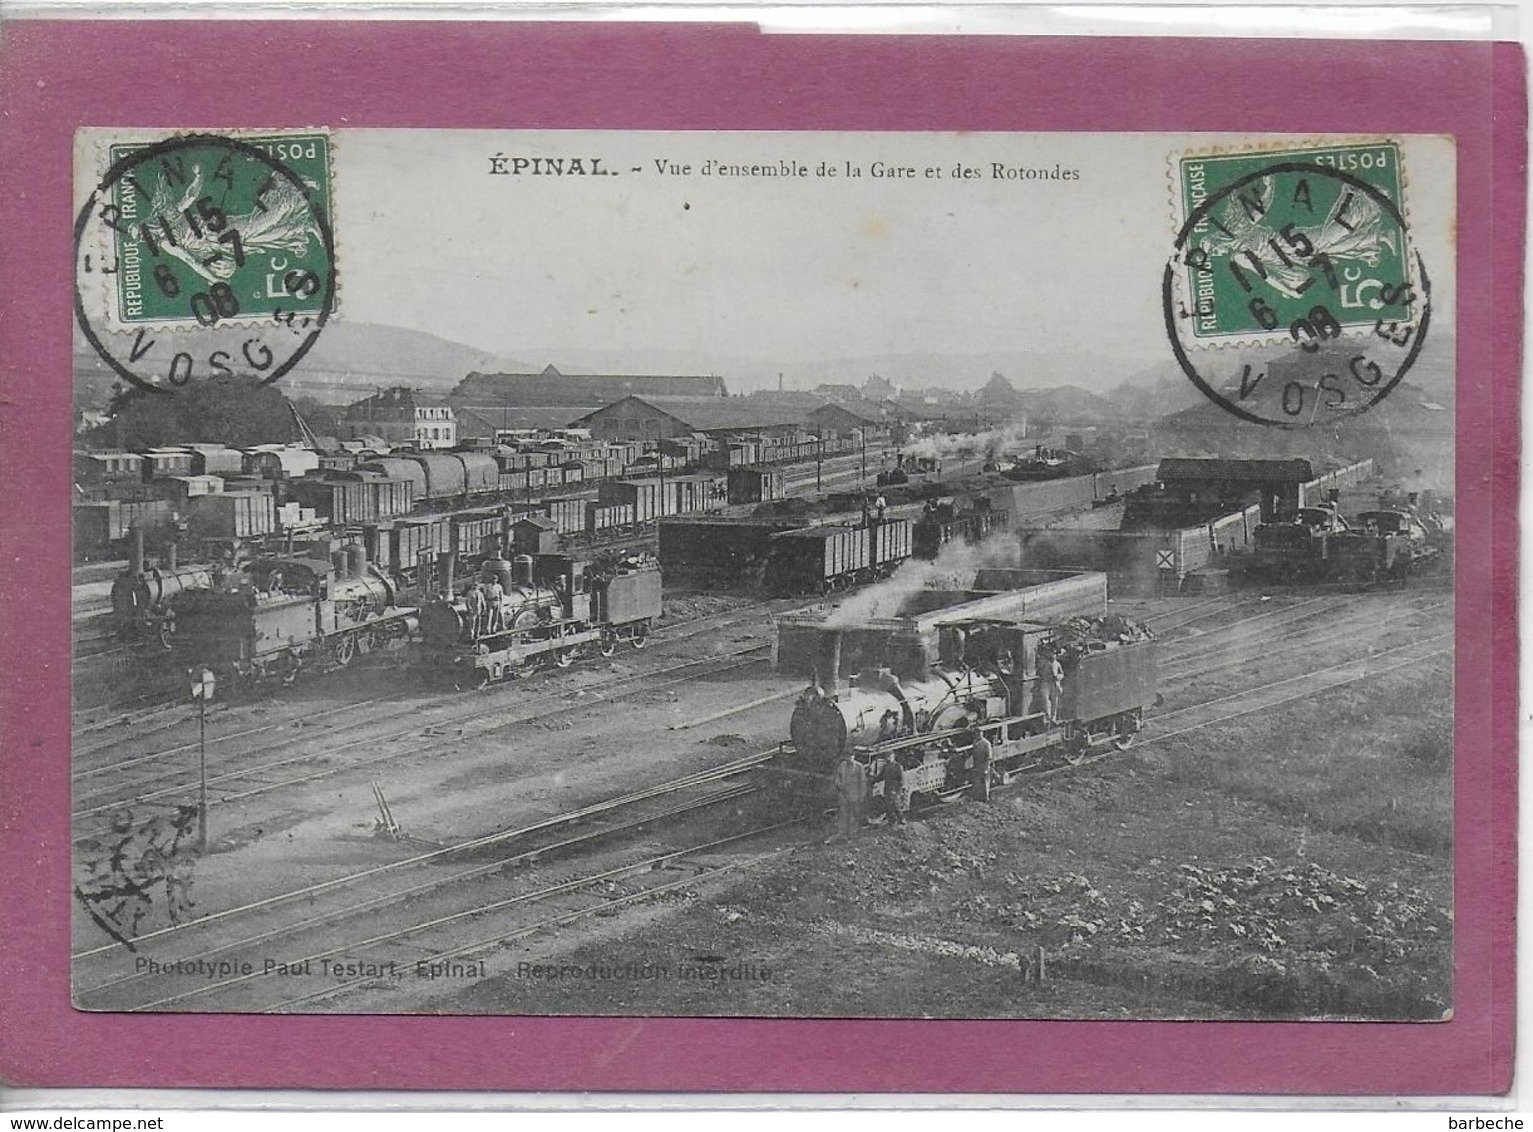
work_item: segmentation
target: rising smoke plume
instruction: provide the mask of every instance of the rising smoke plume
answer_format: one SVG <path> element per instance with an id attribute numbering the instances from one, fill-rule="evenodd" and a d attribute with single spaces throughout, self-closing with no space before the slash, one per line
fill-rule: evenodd
<path id="1" fill-rule="evenodd" d="M 982 454 L 988 460 L 997 460 L 1006 454 L 1021 452 L 1026 443 L 1026 423 L 1022 422 L 979 433 L 949 434 L 941 433 L 914 439 L 901 450 L 906 459 L 917 458 L 947 459 L 954 458 L 968 458 Z"/>
<path id="2" fill-rule="evenodd" d="M 972 588 L 977 571 L 984 568 L 1013 568 L 1019 566 L 1019 553 L 1015 534 L 1003 529 L 994 532 L 981 543 L 972 544 L 956 541 L 943 545 L 936 560 L 911 559 L 900 566 L 891 577 L 850 596 L 837 606 L 824 621 L 826 628 L 840 628 L 897 616 L 913 595 L 924 589 L 964 590 Z"/>

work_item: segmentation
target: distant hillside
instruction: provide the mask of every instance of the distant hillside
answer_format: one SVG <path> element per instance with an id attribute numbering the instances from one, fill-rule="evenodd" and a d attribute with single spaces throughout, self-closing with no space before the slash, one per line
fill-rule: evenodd
<path id="1" fill-rule="evenodd" d="M 304 361 L 280 382 L 283 392 L 290 396 L 308 395 L 326 403 L 342 403 L 363 397 L 379 386 L 404 385 L 445 393 L 473 370 L 537 371 L 547 362 L 532 363 L 500 357 L 419 331 L 372 324 L 337 321 L 327 326 Z M 121 381 L 76 330 L 74 352 L 76 400 L 83 407 L 104 407 L 114 383 Z"/>
<path id="2" fill-rule="evenodd" d="M 1165 455 L 1214 456 L 1233 458 L 1305 457 L 1320 469 L 1372 457 L 1382 475 L 1395 478 L 1421 469 L 1429 483 L 1448 485 L 1454 481 L 1455 418 L 1450 404 L 1420 386 L 1404 380 L 1388 397 L 1364 414 L 1340 419 L 1330 426 L 1299 430 L 1286 430 L 1243 421 L 1208 400 L 1160 419 L 1153 427 L 1157 445 Z"/>

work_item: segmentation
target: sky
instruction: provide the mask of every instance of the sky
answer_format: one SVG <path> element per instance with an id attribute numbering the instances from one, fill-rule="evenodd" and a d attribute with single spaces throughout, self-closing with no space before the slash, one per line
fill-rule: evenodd
<path id="1" fill-rule="evenodd" d="M 1017 352 L 1095 356 L 1145 367 L 1169 360 L 1159 294 L 1178 224 L 1173 204 L 1174 160 L 1183 153 L 1279 141 L 1270 136 L 1116 134 L 705 133 L 340 130 L 333 134 L 334 228 L 340 261 L 338 319 L 421 330 L 505 358 L 579 364 L 582 350 L 632 357 L 641 372 L 645 353 L 688 354 L 708 370 L 727 374 L 742 361 L 767 367 L 900 354 L 969 356 Z M 1452 327 L 1453 144 L 1447 137 L 1405 137 L 1406 206 L 1413 239 L 1434 279 L 1434 323 Z M 603 176 L 497 175 L 519 158 L 599 159 Z M 118 132 L 85 129 L 77 145 L 77 193 L 83 201 L 94 180 L 89 155 Z M 808 176 L 723 176 L 705 162 L 735 165 L 792 163 Z M 997 167 L 1060 172 L 1059 177 L 997 178 Z M 957 165 L 977 171 L 971 179 L 954 178 Z M 876 177 L 875 165 L 908 173 Z"/>
<path id="2" fill-rule="evenodd" d="M 341 317 L 411 327 L 508 356 L 554 357 L 578 349 L 689 351 L 785 363 L 891 353 L 975 354 L 1022 350 L 1088 352 L 1153 361 L 1167 355 L 1158 289 L 1176 230 L 1172 202 L 1172 156 L 1248 140 L 1209 135 L 536 133 L 344 130 L 337 134 L 335 223 L 342 266 Z M 1407 204 L 1413 237 L 1437 283 L 1433 314 L 1451 326 L 1452 142 L 1422 136 L 1406 140 Z M 495 156 L 597 158 L 616 176 L 494 175 Z M 709 159 L 734 165 L 790 163 L 809 168 L 809 177 L 726 177 L 702 172 Z M 994 167 L 1079 171 L 1077 179 L 996 179 Z M 688 174 L 662 175 L 655 162 L 692 166 Z M 874 162 L 915 175 L 875 178 Z M 980 172 L 973 180 L 951 177 L 960 163 Z M 837 169 L 837 178 L 815 176 L 822 161 Z M 862 178 L 847 177 L 847 162 L 863 168 Z"/>

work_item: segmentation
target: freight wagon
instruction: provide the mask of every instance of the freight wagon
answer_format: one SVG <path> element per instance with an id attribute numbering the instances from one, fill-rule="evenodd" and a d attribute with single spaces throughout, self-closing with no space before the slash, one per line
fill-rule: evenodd
<path id="1" fill-rule="evenodd" d="M 311 508 L 334 525 L 345 526 L 376 522 L 410 514 L 414 507 L 416 484 L 412 478 L 395 478 L 376 472 L 360 470 L 354 472 L 340 473 L 329 479 L 306 478 L 290 482 L 286 489 L 287 498 Z"/>
<path id="2" fill-rule="evenodd" d="M 198 539 L 236 542 L 262 538 L 276 532 L 276 507 L 272 495 L 264 492 L 222 492 L 199 497 L 191 501 L 188 532 Z"/>
<path id="3" fill-rule="evenodd" d="M 244 469 L 244 453 L 236 449 L 218 445 L 193 444 L 187 446 L 192 454 L 192 464 L 193 474 L 202 475 L 240 476 Z"/>
<path id="4" fill-rule="evenodd" d="M 800 528 L 802 521 L 791 518 L 726 518 L 685 516 L 665 519 L 659 526 L 659 555 L 662 568 L 673 577 L 717 584 L 739 583 L 752 588 L 759 583 L 776 535 Z"/>
<path id="5" fill-rule="evenodd" d="M 74 482 L 79 485 L 93 485 L 131 481 L 142 481 L 144 458 L 141 454 L 125 452 L 86 452 L 78 451 L 73 454 Z"/>
<path id="6" fill-rule="evenodd" d="M 598 484 L 597 502 L 604 504 L 620 504 L 634 507 L 635 521 L 641 523 L 653 522 L 664 516 L 705 512 L 720 508 L 728 501 L 725 477 L 710 472 L 686 475 L 609 481 Z"/>
<path id="7" fill-rule="evenodd" d="M 178 448 L 156 448 L 144 452 L 141 468 L 144 481 L 162 478 L 168 476 L 193 474 L 193 458 L 191 452 Z"/>
<path id="8" fill-rule="evenodd" d="M 471 496 L 496 493 L 501 490 L 501 468 L 494 457 L 481 452 L 434 452 L 396 455 L 359 464 L 358 471 L 376 472 L 388 478 L 405 479 L 412 481 L 416 506 L 463 500 Z"/>
<path id="9" fill-rule="evenodd" d="M 74 550 L 76 558 L 83 560 L 120 553 L 123 541 L 132 529 L 141 528 L 157 543 L 175 536 L 181 518 L 168 501 L 156 500 L 137 502 L 111 500 L 102 502 L 78 503 L 73 506 Z"/>
<path id="10" fill-rule="evenodd" d="M 751 466 L 747 467 L 730 467 L 727 473 L 727 500 L 730 505 L 766 502 L 786 498 L 786 472 L 780 467 L 767 468 Z"/>
<path id="11" fill-rule="evenodd" d="M 774 536 L 762 583 L 770 592 L 782 594 L 826 593 L 888 576 L 912 554 L 912 522 L 907 519 L 890 519 L 857 526 L 825 526 L 786 531 Z"/>

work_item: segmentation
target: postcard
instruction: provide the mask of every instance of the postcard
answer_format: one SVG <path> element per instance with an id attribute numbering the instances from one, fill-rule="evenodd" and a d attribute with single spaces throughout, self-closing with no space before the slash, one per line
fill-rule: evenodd
<path id="1" fill-rule="evenodd" d="M 385 1051 L 369 1068 L 298 1066 L 299 1048 L 189 1082 L 343 1084 L 365 1072 L 400 1086 L 739 1088 L 721 1060 L 745 1046 L 780 1050 L 757 1087 L 1323 1089 L 1495 1088 L 1464 1052 L 1506 1042 L 1491 986 L 1510 968 L 1496 926 L 1512 907 L 1489 863 L 1503 845 L 1513 753 L 1491 742 L 1516 658 L 1500 631 L 1510 549 L 1489 536 L 1515 493 L 1503 340 L 1520 307 L 1496 256 L 1519 258 L 1521 225 L 1486 118 L 1367 114 L 1149 113 L 997 113 L 769 115 L 707 104 L 720 76 L 681 69 L 706 114 L 623 113 L 618 81 L 586 113 L 468 112 L 442 96 L 421 116 L 302 99 L 116 114 L 85 98 L 75 127 L 49 126 L 49 194 L 68 219 L 25 254 L 64 289 L 34 331 L 73 375 L 49 395 L 54 427 L 23 445 L 70 493 L 32 521 L 68 591 L 69 633 L 50 672 L 54 773 L 32 803 L 56 832 L 47 898 L 57 1033 L 310 1035 L 303 1019 L 462 1052 L 461 1070 L 422 1076 Z M 1173 1050 L 1216 1050 L 1234 1032 L 1306 1055 L 1268 1074 L 1214 1058 L 1198 1081 L 1167 1069 Z M 1114 1061 L 1073 1080 L 1062 1058 L 1105 1034 L 1167 1046 L 1148 1071 Z M 932 66 L 956 45 L 858 44 L 865 92 L 913 58 Z M 1329 1054 L 1347 1033 L 1385 1070 L 1341 1080 Z M 11 591 L 8 617 L 63 612 L 58 585 Z M 915 1064 L 940 1034 L 996 1046 L 981 1057 Z M 1117 44 L 1007 45 L 1103 66 Z M 1001 1051 L 1049 1034 L 1059 1057 L 1021 1068 Z M 896 1079 L 853 1048 L 890 1041 L 903 1051 Z M 480 1064 L 484 1041 L 526 1049 L 513 1072 Z M 1460 48 L 1437 43 L 1399 56 L 1417 74 Z M 551 31 L 503 27 L 490 40 L 523 51 Z M 1255 47 L 1199 45 L 1222 74 Z M 1149 41 L 1125 50 L 1126 74 L 1148 75 Z M 780 49 L 811 65 L 815 39 Z"/>

